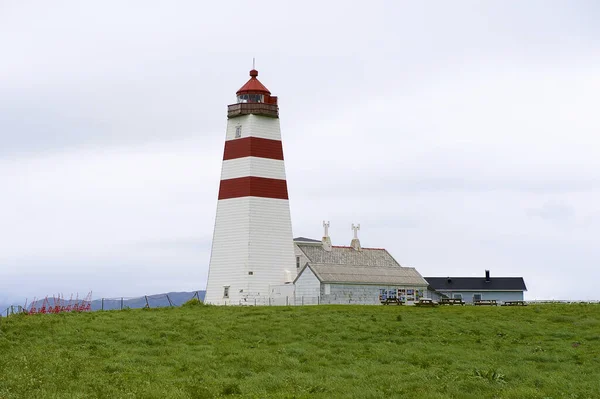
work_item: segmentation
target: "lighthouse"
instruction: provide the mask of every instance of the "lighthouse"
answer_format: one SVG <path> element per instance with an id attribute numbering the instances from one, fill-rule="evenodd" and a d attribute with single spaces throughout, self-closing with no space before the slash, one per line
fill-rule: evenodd
<path id="1" fill-rule="evenodd" d="M 236 92 L 237 100 L 235 104 L 228 105 L 226 134 L 215 223 L 206 292 L 205 302 L 218 305 L 250 305 L 267 303 L 273 291 L 278 287 L 291 284 L 295 275 L 295 257 L 279 117 L 278 99 L 258 79 L 258 71 L 252 68 L 249 80 Z"/>

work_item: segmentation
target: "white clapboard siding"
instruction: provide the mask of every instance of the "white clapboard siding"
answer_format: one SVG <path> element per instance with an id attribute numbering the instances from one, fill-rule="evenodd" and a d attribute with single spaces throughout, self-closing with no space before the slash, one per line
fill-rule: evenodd
<path id="1" fill-rule="evenodd" d="M 295 276 L 295 260 L 289 201 L 282 199 L 255 197 L 243 197 L 218 200 L 205 301 L 209 303 L 222 305 L 227 304 L 236 305 L 246 303 L 253 304 L 252 298 L 269 296 L 269 287 L 289 283 Z M 250 176 L 285 179 L 285 168 L 284 161 L 250 157 L 223 161 L 221 180 Z M 242 137 L 258 137 L 276 140 L 280 140 L 279 119 L 262 116 L 246 115 L 227 120 L 227 140 L 235 139 L 236 126 L 242 125 Z M 229 286 L 229 299 L 223 298 L 224 286 Z"/>
<path id="2" fill-rule="evenodd" d="M 227 123 L 226 140 L 231 140 L 235 139 L 236 127 L 241 126 L 241 138 L 248 137 L 256 137 L 274 140 L 281 140 L 280 126 L 280 122 L 278 118 L 272 118 L 250 114 L 228 119 Z"/>
<path id="3" fill-rule="evenodd" d="M 320 296 L 320 289 L 321 283 L 309 267 L 306 267 L 299 276 L 296 281 L 295 286 L 296 304 L 302 301 L 302 297 L 309 298 L 315 298 Z"/>
<path id="4" fill-rule="evenodd" d="M 278 160 L 254 157 L 243 157 L 224 161 L 222 167 L 221 180 L 223 180 L 251 176 L 285 180 L 286 176 L 284 165 L 282 160 Z"/>
<path id="5" fill-rule="evenodd" d="M 286 272 L 294 276 L 295 260 L 289 204 L 287 200 L 252 197 L 243 197 L 218 201 L 218 206 L 213 241 L 208 281 L 205 301 L 208 303 L 225 304 L 223 297 L 223 286 L 229 286 L 229 304 L 237 304 L 245 296 L 267 296 L 271 285 L 285 284 Z M 250 276 L 247 272 L 254 272 Z"/>

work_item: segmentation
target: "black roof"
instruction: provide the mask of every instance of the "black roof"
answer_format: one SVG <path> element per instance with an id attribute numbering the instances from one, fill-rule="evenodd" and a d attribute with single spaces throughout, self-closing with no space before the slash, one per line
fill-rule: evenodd
<path id="1" fill-rule="evenodd" d="M 297 237 L 293 239 L 293 241 L 315 243 L 319 243 L 323 242 L 321 240 L 317 240 L 303 237 Z"/>
<path id="2" fill-rule="evenodd" d="M 486 281 L 485 277 L 424 277 L 431 287 L 439 291 L 456 290 L 479 291 L 493 290 L 498 291 L 527 291 L 527 290 L 523 277 L 490 277 L 489 281 Z"/>

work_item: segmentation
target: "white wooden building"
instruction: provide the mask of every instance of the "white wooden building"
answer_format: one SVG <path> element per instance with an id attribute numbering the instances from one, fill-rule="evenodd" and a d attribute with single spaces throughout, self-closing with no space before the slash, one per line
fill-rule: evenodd
<path id="1" fill-rule="evenodd" d="M 353 226 L 355 233 L 350 246 L 333 246 L 327 232 L 328 222 L 325 226 L 325 235 L 321 241 L 301 237 L 294 239 L 297 275 L 294 281 L 295 289 L 295 302 L 303 304 L 329 303 L 344 304 L 378 304 L 387 297 L 399 298 L 409 305 L 426 296 L 428 284 L 415 268 L 401 266 L 386 249 L 378 248 L 361 248 L 357 235 L 358 226 Z"/>

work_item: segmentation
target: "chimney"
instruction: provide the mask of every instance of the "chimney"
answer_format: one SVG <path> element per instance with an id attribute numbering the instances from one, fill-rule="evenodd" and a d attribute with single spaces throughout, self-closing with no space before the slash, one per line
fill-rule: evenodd
<path id="1" fill-rule="evenodd" d="M 328 234 L 328 229 L 330 225 L 330 223 L 328 220 L 327 222 L 323 221 L 324 232 L 324 236 L 322 238 L 322 245 L 324 250 L 327 251 L 331 251 L 332 247 L 331 240 Z"/>
<path id="2" fill-rule="evenodd" d="M 490 282 L 490 272 L 489 270 L 485 270 L 485 280 L 486 282 Z"/>
<path id="3" fill-rule="evenodd" d="M 360 229 L 360 224 L 356 225 L 352 224 L 352 229 L 354 232 L 354 237 L 351 242 L 350 246 L 356 250 L 359 251 L 361 251 L 361 247 L 360 242 L 358 238 L 358 232 Z"/>

